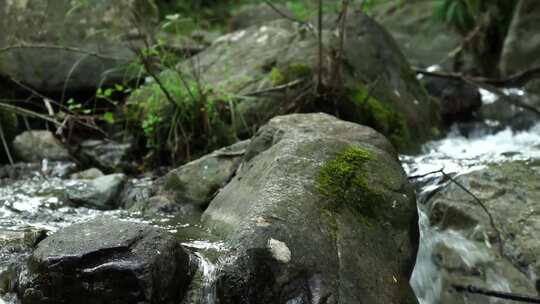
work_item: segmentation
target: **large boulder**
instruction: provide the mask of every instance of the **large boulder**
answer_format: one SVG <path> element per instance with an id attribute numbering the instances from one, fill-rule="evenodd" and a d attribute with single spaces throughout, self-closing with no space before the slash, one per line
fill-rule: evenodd
<path id="1" fill-rule="evenodd" d="M 147 303 L 168 304 L 179 303 L 188 286 L 191 275 L 189 254 L 182 247 L 172 234 L 145 224 L 123 221 L 108 217 L 100 217 L 87 222 L 73 225 L 63 229 L 42 241 L 32 255 L 28 263 L 28 268 L 20 283 L 19 294 L 23 304 L 68 303 Z"/>
<path id="2" fill-rule="evenodd" d="M 344 46 L 340 48 L 340 40 L 333 30 L 336 16 L 330 16 L 324 21 L 323 44 L 322 86 L 326 87 L 324 95 L 317 94 L 315 88 L 318 76 L 319 64 L 317 35 L 312 26 L 301 25 L 285 19 L 251 27 L 222 37 L 214 42 L 212 46 L 178 67 L 187 79 L 196 78 L 188 84 L 208 94 L 207 99 L 211 101 L 206 108 L 215 111 L 207 115 L 213 117 L 221 115 L 223 121 L 235 124 L 235 129 L 248 133 L 276 115 L 293 112 L 329 112 L 347 120 L 369 125 L 384 134 L 401 150 L 411 149 L 432 134 L 438 121 L 437 106 L 418 82 L 407 61 L 392 38 L 381 26 L 360 12 L 351 12 L 346 19 Z M 128 104 L 133 107 L 139 106 L 144 115 L 136 117 L 136 121 L 147 120 L 153 116 L 166 117 L 167 113 L 174 113 L 169 107 L 169 103 L 157 85 L 153 82 L 133 94 Z M 165 72 L 162 76 L 162 82 L 169 85 L 174 97 L 185 98 L 185 80 L 179 79 L 177 73 Z M 156 110 L 156 100 L 161 100 L 162 110 Z M 159 125 L 165 128 L 173 123 Z M 150 113 L 150 100 L 154 105 Z"/>
<path id="3" fill-rule="evenodd" d="M 435 9 L 436 1 L 413 0 L 405 2 L 389 1 L 381 1 L 374 6 L 371 11 L 373 18 L 386 28 L 394 38 L 411 64 L 420 67 L 427 67 L 437 65 L 448 70 L 453 70 L 453 61 L 448 57 L 453 50 L 459 47 L 462 41 L 462 37 L 457 33 L 448 28 L 444 23 L 435 21 L 433 15 Z"/>
<path id="4" fill-rule="evenodd" d="M 133 18 L 135 14 L 143 33 L 147 31 L 157 19 L 158 13 L 153 1 L 72 1 L 60 0 L 32 1 L 16 0 L 14 1 L 0 1 L 0 47 L 4 48 L 0 53 L 0 72 L 26 84 L 41 92 L 59 92 L 65 89 L 80 90 L 93 90 L 101 84 L 121 81 L 125 73 L 118 67 L 136 58 L 129 48 L 130 44 L 140 46 L 141 38 L 134 27 Z"/>
<path id="5" fill-rule="evenodd" d="M 204 224 L 223 238 L 231 251 L 218 267 L 216 286 L 219 303 L 329 303 L 417 303 L 408 282 L 415 258 L 418 235 L 415 195 L 397 159 L 395 151 L 385 138 L 370 128 L 339 120 L 327 114 L 296 114 L 276 117 L 258 131 L 247 149 L 242 166 L 230 183 L 217 194 L 203 215 Z"/>
<path id="6" fill-rule="evenodd" d="M 508 75 L 526 70 L 532 67 L 540 65 L 540 33 L 538 30 L 540 26 L 540 2 L 533 0 L 521 0 L 518 4 L 509 30 L 505 41 L 500 66 L 501 70 L 503 74 Z"/>
<path id="7" fill-rule="evenodd" d="M 31 131 L 26 131 L 16 137 L 12 144 L 15 155 L 21 160 L 27 162 L 38 162 L 44 159 L 53 160 L 69 160 L 70 156 L 68 151 L 60 141 L 55 137 L 53 133 L 47 130 L 33 130 Z"/>
<path id="8" fill-rule="evenodd" d="M 457 181 L 478 197 L 491 215 L 503 241 L 503 256 L 499 250 L 498 236 L 482 206 L 469 194 L 455 184 L 450 183 L 432 197 L 427 204 L 429 221 L 436 227 L 433 232 L 434 236 L 429 236 L 434 242 L 431 259 L 434 266 L 441 274 L 440 300 L 434 303 L 493 303 L 488 297 L 473 296 L 474 300 L 454 291 L 453 285 L 473 285 L 484 288 L 535 296 L 540 292 L 540 263 L 537 257 L 540 249 L 540 240 L 537 235 L 540 224 L 537 215 L 540 211 L 540 164 L 536 161 L 515 161 L 498 164 L 492 164 L 473 172 L 458 176 Z"/>

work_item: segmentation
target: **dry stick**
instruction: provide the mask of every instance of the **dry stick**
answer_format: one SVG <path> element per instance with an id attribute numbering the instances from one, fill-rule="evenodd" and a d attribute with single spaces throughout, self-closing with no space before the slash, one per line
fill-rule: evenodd
<path id="1" fill-rule="evenodd" d="M 454 58 L 461 52 L 462 52 L 466 45 L 468 43 L 478 35 L 485 24 L 487 17 L 486 19 L 485 17 L 483 22 L 479 22 L 477 26 L 471 31 L 467 34 L 467 35 L 461 42 L 458 46 L 448 53 L 446 57 L 438 63 L 438 65 L 442 65 L 448 61 L 449 60 Z"/>
<path id="2" fill-rule="evenodd" d="M 308 23 L 289 15 L 283 12 L 268 0 L 263 0 L 265 3 L 266 4 L 278 14 L 284 18 L 290 21 L 301 24 L 301 25 L 305 25 L 309 27 L 310 27 Z"/>
<path id="3" fill-rule="evenodd" d="M 293 87 L 304 82 L 306 78 L 301 78 L 303 79 L 298 79 L 285 84 L 273 87 L 266 89 L 256 91 L 247 93 L 242 95 L 247 97 L 260 95 L 268 93 L 276 92 L 281 91 L 285 89 Z"/>
<path id="4" fill-rule="evenodd" d="M 497 291 L 490 290 L 470 285 L 467 286 L 455 284 L 451 286 L 458 292 L 465 292 L 475 294 L 485 295 L 486 296 L 499 298 L 514 301 L 530 303 L 540 303 L 540 298 L 531 296 L 512 293 Z"/>
<path id="5" fill-rule="evenodd" d="M 490 225 L 495 232 L 498 243 L 499 251 L 502 257 L 504 257 L 504 249 L 503 251 L 504 246 L 503 241 L 500 230 L 496 226 L 493 216 L 483 202 L 474 194 L 469 190 L 462 184 L 454 178 L 448 174 L 444 172 L 444 168 L 439 170 L 426 173 L 426 174 L 414 176 L 409 177 L 409 179 L 416 179 L 425 177 L 429 175 L 440 173 L 444 177 L 449 180 L 472 197 L 475 201 L 483 210 L 487 215 L 489 219 Z"/>
<path id="6" fill-rule="evenodd" d="M 55 45 L 41 45 L 43 44 L 35 45 L 30 45 L 25 44 L 21 45 L 14 45 L 5 47 L 0 49 L 0 54 L 3 53 L 18 49 L 45 49 L 60 50 L 88 55 L 94 57 L 105 60 L 124 61 L 129 61 L 124 58 L 120 58 L 104 55 L 96 52 L 88 51 L 78 48 L 74 47 L 70 47 Z"/>
<path id="7" fill-rule="evenodd" d="M 32 94 L 42 99 L 55 104 L 61 107 L 63 107 L 66 112 L 70 112 L 69 109 L 60 103 L 48 97 L 34 89 L 11 77 L 7 76 L 9 80 L 16 84 L 18 86 Z M 37 118 L 51 122 L 55 124 L 60 127 L 63 126 L 59 122 L 51 118 L 32 111 L 27 110 L 19 109 L 19 114 Z M 90 129 L 93 129 L 101 134 L 106 136 L 106 133 L 98 127 L 94 125 L 85 122 L 79 119 L 75 119 L 76 122 Z M 68 114 L 70 118 L 76 118 L 73 114 Z M 14 110 L 19 107 L 13 107 L 10 109 Z"/>
<path id="8" fill-rule="evenodd" d="M 451 73 L 433 72 L 427 71 L 423 69 L 417 68 L 413 68 L 414 72 L 421 74 L 435 77 L 452 79 L 462 81 L 470 84 L 476 87 L 484 89 L 493 93 L 499 96 L 507 97 L 502 99 L 503 101 L 515 106 L 532 112 L 540 116 L 540 110 L 533 106 L 531 106 L 521 102 L 515 98 L 504 93 L 499 89 L 495 87 L 488 84 L 486 84 L 490 82 L 495 80 L 490 80 L 486 78 L 472 77 L 465 76 L 461 74 Z M 527 76 L 535 75 L 540 76 L 540 67 L 538 67 L 537 70 L 528 73 Z"/>
<path id="9" fill-rule="evenodd" d="M 6 154 L 11 165 L 12 166 L 14 165 L 14 161 L 10 152 L 10 150 L 6 140 L 2 125 L 1 121 L 0 123 L 0 138 L 2 142 L 3 147 Z"/>
<path id="10" fill-rule="evenodd" d="M 319 58 L 318 67 L 317 87 L 317 91 L 320 95 L 322 92 L 322 78 L 323 58 L 323 41 L 322 43 L 323 37 L 322 32 L 323 24 L 322 26 L 323 18 L 323 13 L 322 0 L 319 0 L 318 3 L 318 60 Z"/>

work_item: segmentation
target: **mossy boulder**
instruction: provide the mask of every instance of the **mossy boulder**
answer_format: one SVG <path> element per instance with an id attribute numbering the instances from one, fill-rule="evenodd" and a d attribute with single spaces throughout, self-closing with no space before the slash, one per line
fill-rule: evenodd
<path id="1" fill-rule="evenodd" d="M 125 66 L 136 57 L 130 49 L 130 45 L 142 45 L 142 40 L 134 26 L 133 16 L 137 15 L 140 31 L 149 32 L 157 22 L 158 12 L 153 1 L 142 0 L 130 1 L 59 1 L 55 0 L 39 1 L 14 0 L 16 1 L 1 1 L 0 6 L 0 48 L 14 47 L 0 54 L 0 74 L 7 75 L 32 87 L 40 92 L 60 92 L 66 89 L 69 91 L 94 90 L 102 84 L 110 84 L 121 81 L 126 74 Z"/>
<path id="2" fill-rule="evenodd" d="M 427 94 L 417 80 L 407 61 L 390 35 L 379 25 L 361 12 L 350 12 L 346 19 L 344 46 L 341 51 L 339 38 L 332 29 L 336 16 L 329 15 L 324 22 L 323 43 L 322 94 L 317 94 L 316 89 L 319 67 L 317 35 L 312 28 L 283 19 L 244 29 L 219 38 L 210 47 L 187 62 L 179 64 L 177 69 L 188 75 L 198 75 L 205 91 L 230 97 L 231 102 L 222 107 L 226 113 L 235 112 L 235 128 L 242 135 L 248 135 L 274 116 L 294 112 L 328 112 L 346 120 L 370 125 L 388 137 L 401 150 L 413 150 L 421 142 L 431 136 L 433 128 L 438 125 L 438 106 Z M 144 87 L 140 90 L 148 92 L 150 88 Z"/>
<path id="3" fill-rule="evenodd" d="M 258 131 L 247 148 L 243 161 L 234 178 L 214 198 L 203 215 L 204 225 L 223 238 L 234 259 L 224 259 L 217 272 L 217 295 L 220 303 L 309 303 L 310 299 L 326 299 L 326 303 L 416 303 L 408 282 L 415 258 L 418 235 L 415 195 L 399 163 L 395 152 L 388 140 L 372 129 L 319 113 L 277 116 Z"/>

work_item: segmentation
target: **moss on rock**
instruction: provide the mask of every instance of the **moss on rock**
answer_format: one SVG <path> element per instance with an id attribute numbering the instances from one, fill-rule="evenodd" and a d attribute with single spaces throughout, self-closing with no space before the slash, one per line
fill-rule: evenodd
<path id="1" fill-rule="evenodd" d="M 309 65 L 300 63 L 291 64 L 283 69 L 277 68 L 279 67 L 274 67 L 271 71 L 269 76 L 273 86 L 277 86 L 282 85 L 295 80 L 310 77 L 312 74 L 312 69 Z"/>
<path id="2" fill-rule="evenodd" d="M 335 210 L 343 208 L 349 208 L 360 215 L 363 219 L 374 218 L 376 215 L 374 202 L 382 195 L 378 191 L 369 186 L 369 182 L 365 170 L 364 166 L 366 162 L 375 160 L 373 154 L 366 150 L 357 146 L 351 146 L 326 163 L 320 171 L 316 181 L 318 190 L 331 200 L 330 208 Z"/>
<path id="3" fill-rule="evenodd" d="M 385 134 L 392 143 L 399 149 L 406 149 L 410 144 L 412 142 L 410 132 L 404 115 L 398 112 L 371 95 L 368 89 L 363 85 L 358 85 L 352 94 L 352 98 L 355 104 L 359 106 L 361 111 L 360 115 L 361 119 L 360 123 L 368 125 Z"/>

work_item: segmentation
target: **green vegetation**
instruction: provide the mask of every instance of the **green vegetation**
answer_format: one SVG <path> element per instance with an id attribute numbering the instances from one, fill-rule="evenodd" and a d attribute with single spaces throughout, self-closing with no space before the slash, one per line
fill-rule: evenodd
<path id="1" fill-rule="evenodd" d="M 183 160 L 189 160 L 193 154 L 200 154 L 231 143 L 237 138 L 232 124 L 234 108 L 231 97 L 205 88 L 192 78 L 185 78 L 182 74 L 171 71 L 167 71 L 160 76 L 160 80 L 164 87 L 154 82 L 134 92 L 128 101 L 125 114 L 128 126 L 131 130 L 140 130 L 145 140 L 148 149 L 158 156 L 166 156 L 173 162 Z M 169 100 L 167 94 L 173 99 Z"/>
<path id="2" fill-rule="evenodd" d="M 270 79 L 273 86 L 277 86 L 285 84 L 295 80 L 311 77 L 312 75 L 312 71 L 311 67 L 305 64 L 292 64 L 287 67 L 283 70 L 276 67 L 273 68 L 270 73 Z"/>
<path id="3" fill-rule="evenodd" d="M 330 210 L 338 210 L 342 208 L 347 208 L 357 213 L 364 218 L 371 218 L 375 217 L 376 203 L 380 197 L 380 193 L 369 186 L 368 176 L 366 176 L 365 163 L 369 161 L 374 161 L 375 157 L 369 151 L 357 146 L 351 146 L 340 153 L 333 159 L 327 162 L 321 169 L 316 181 L 318 190 L 331 201 Z"/>
<path id="4" fill-rule="evenodd" d="M 358 85 L 357 89 L 352 94 L 354 102 L 360 106 L 360 112 L 361 119 L 360 123 L 370 126 L 386 135 L 395 146 L 399 148 L 406 148 L 411 141 L 411 137 L 407 123 L 403 115 L 372 96 L 368 90 L 364 85 Z"/>

